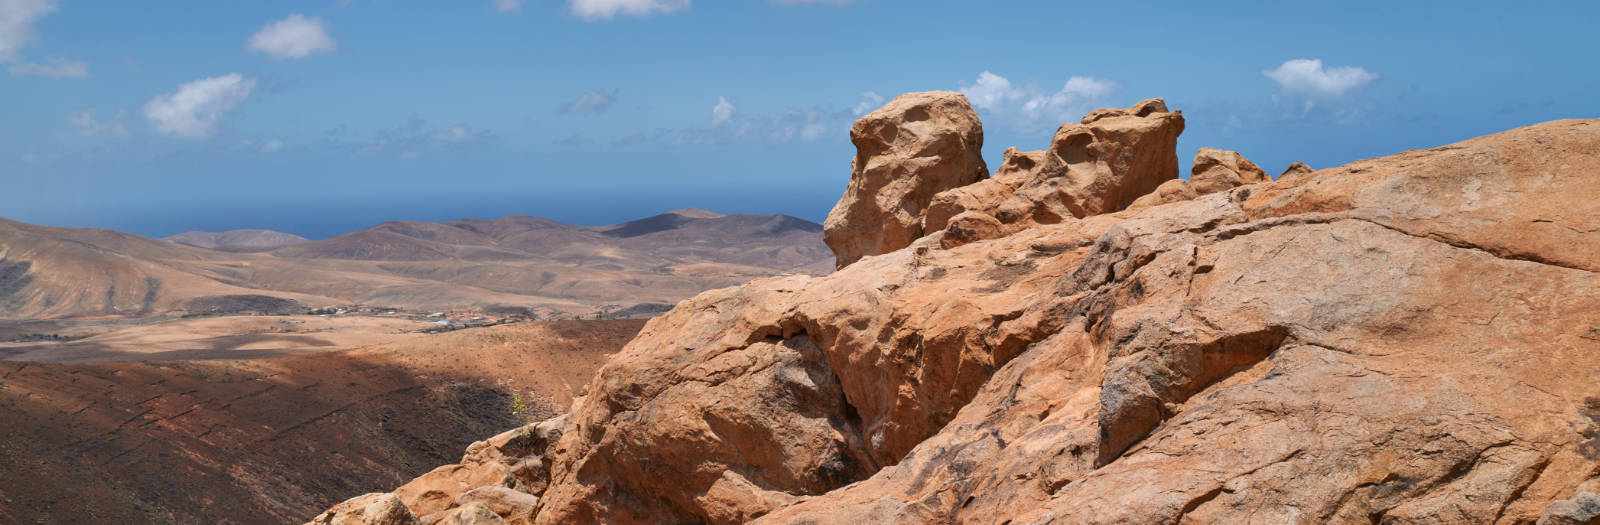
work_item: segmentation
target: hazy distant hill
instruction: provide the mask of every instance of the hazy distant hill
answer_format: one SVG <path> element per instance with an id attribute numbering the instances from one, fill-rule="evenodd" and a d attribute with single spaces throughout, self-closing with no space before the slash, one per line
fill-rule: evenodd
<path id="1" fill-rule="evenodd" d="M 262 298 L 281 298 L 309 307 L 357 303 L 412 309 L 473 309 L 532 312 L 547 317 L 566 317 L 677 301 L 704 290 L 780 273 L 825 273 L 831 270 L 832 254 L 821 241 L 819 224 L 783 215 L 723 215 L 701 210 L 682 210 L 610 226 L 577 226 L 518 214 L 491 220 L 470 219 L 441 223 L 395 221 L 320 241 L 264 230 L 182 234 L 162 241 L 109 230 L 42 227 L 0 219 L 0 318 L 49 318 L 140 315 L 259 309 L 265 303 L 279 310 L 289 303 Z"/>
<path id="2" fill-rule="evenodd" d="M 163 238 L 165 240 L 196 247 L 235 252 L 253 252 L 266 251 L 285 246 L 310 242 L 309 239 L 296 235 L 268 230 L 244 229 L 222 232 L 205 232 L 191 231 Z"/>
<path id="3" fill-rule="evenodd" d="M 586 263 L 627 267 L 630 263 L 656 267 L 663 261 L 677 263 L 732 263 L 786 270 L 803 268 L 827 257 L 830 252 L 820 242 L 821 225 L 785 215 L 725 215 L 689 208 L 614 225 L 596 227 L 576 226 L 529 216 L 514 215 L 492 220 L 471 219 L 441 223 L 395 221 L 321 241 L 289 246 L 271 251 L 279 257 L 344 259 L 380 261 L 433 261 L 455 259 L 474 261 L 511 261 L 549 258 L 576 264 Z"/>

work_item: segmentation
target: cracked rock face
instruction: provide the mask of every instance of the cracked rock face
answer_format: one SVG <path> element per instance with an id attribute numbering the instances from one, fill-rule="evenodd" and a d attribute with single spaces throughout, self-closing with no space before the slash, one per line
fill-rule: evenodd
<path id="1" fill-rule="evenodd" d="M 1050 156 L 1010 151 L 996 178 L 965 187 L 961 211 L 943 216 L 962 233 L 944 227 L 897 250 L 860 260 L 826 277 L 779 277 L 701 294 L 651 322 L 590 384 L 587 396 L 575 402 L 561 438 L 547 449 L 550 486 L 539 495 L 535 523 L 1263 523 L 1591 523 L 1600 480 L 1600 182 L 1600 120 L 1555 122 L 1140 209 L 1010 223 L 988 212 L 1018 195 L 990 183 L 1001 178 L 1032 179 Z M 1084 120 L 1145 119 L 1161 112 L 1112 109 Z"/>

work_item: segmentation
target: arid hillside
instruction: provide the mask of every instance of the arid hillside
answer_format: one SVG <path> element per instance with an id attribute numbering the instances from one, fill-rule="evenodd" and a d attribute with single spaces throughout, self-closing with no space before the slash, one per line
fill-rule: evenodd
<path id="1" fill-rule="evenodd" d="M 516 426 L 520 420 L 544 418 L 567 406 L 603 361 L 636 333 L 642 320 L 523 323 L 434 335 L 415 335 L 355 349 L 267 359 L 224 359 L 89 363 L 0 362 L 0 492 L 0 523 L 204 523 L 277 524 L 297 521 L 352 494 L 384 489 L 458 458 L 461 450 L 476 438 Z M 517 401 L 529 408 L 525 414 L 512 414 Z"/>
<path id="2" fill-rule="evenodd" d="M 826 276 L 783 276 L 703 293 L 655 319 L 605 365 L 567 414 L 473 445 L 460 461 L 383 492 L 358 496 L 312 518 L 312 524 L 510 523 L 1035 524 L 1591 524 L 1600 522 L 1600 201 L 1600 120 L 1552 121 L 1452 144 L 1314 171 L 1293 166 L 1276 180 L 1235 152 L 1201 149 L 1188 179 L 1178 179 L 1176 143 L 1185 117 L 1156 98 L 1061 125 L 1044 150 L 1010 150 L 991 176 L 981 156 L 982 128 L 966 97 L 952 91 L 904 94 L 857 121 L 850 134 L 857 151 L 848 188 L 824 226 L 840 269 Z"/>
<path id="3" fill-rule="evenodd" d="M 393 222 L 325 240 L 284 245 L 268 251 L 257 250 L 274 241 L 261 233 L 212 236 L 186 234 L 180 241 L 219 249 L 209 249 L 106 230 L 53 228 L 0 220 L 0 319 L 121 318 L 163 314 L 296 313 L 313 308 L 362 304 L 416 311 L 459 310 L 550 318 L 590 317 L 631 309 L 653 313 L 702 291 L 783 273 L 827 273 L 831 256 L 821 241 L 821 225 L 785 216 L 722 215 L 700 210 L 684 210 L 611 226 L 582 227 L 526 216 L 441 223 Z"/>
<path id="4" fill-rule="evenodd" d="M 309 239 L 296 235 L 268 230 L 245 229 L 222 232 L 203 232 L 191 231 L 163 238 L 165 240 L 196 247 L 233 252 L 254 252 L 267 251 L 286 246 L 311 242 Z"/>

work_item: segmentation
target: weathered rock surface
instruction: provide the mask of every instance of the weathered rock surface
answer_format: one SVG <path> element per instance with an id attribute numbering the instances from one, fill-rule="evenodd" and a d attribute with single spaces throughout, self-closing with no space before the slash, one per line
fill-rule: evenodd
<path id="1" fill-rule="evenodd" d="M 904 94 L 858 120 L 852 127 L 850 137 L 857 149 L 848 190 L 828 216 L 824 225 L 824 241 L 836 254 L 838 267 L 843 267 L 864 256 L 875 255 L 903 248 L 924 235 L 922 218 L 931 198 L 941 191 L 970 184 L 988 177 L 988 170 L 981 157 L 983 138 L 981 123 L 965 96 L 956 92 L 936 91 Z"/>
<path id="2" fill-rule="evenodd" d="M 508 525 L 507 521 L 503 519 L 483 503 L 473 502 L 457 508 L 425 517 L 418 523 L 422 525 Z"/>
<path id="3" fill-rule="evenodd" d="M 1230 190 L 1240 186 L 1268 182 L 1272 180 L 1259 166 L 1245 158 L 1237 152 L 1210 148 L 1200 148 L 1194 159 L 1189 180 L 1199 194 L 1207 194 Z"/>
<path id="4" fill-rule="evenodd" d="M 998 176 L 944 199 L 943 226 L 902 249 L 858 261 L 826 277 L 779 277 L 701 294 L 651 322 L 591 383 L 546 457 L 551 482 L 539 496 L 535 523 L 1337 523 L 1586 523 L 1600 477 L 1600 222 L 1600 120 L 1551 122 L 1425 151 L 1415 151 L 1143 209 L 1114 211 L 1139 196 L 1127 190 L 1101 192 L 1109 206 L 1052 216 L 1040 213 L 1069 199 L 1021 192 L 1062 154 L 1009 152 Z M 1175 155 L 1162 129 L 1181 128 L 1181 117 L 1147 101 L 1133 110 L 1096 111 L 1083 125 L 1142 130 L 1147 140 L 1108 140 L 1081 126 L 1099 156 L 1135 144 L 1163 151 L 1126 151 L 1088 163 L 1101 180 L 1145 180 L 1122 169 Z M 1154 188 L 1171 175 L 1118 188 Z M 1031 182 L 996 188 L 1003 175 Z M 1028 207 L 1001 206 L 1022 196 Z"/>
<path id="5" fill-rule="evenodd" d="M 396 489 L 393 493 L 416 515 L 427 516 L 475 501 L 488 503 L 497 513 L 526 522 L 531 519 L 531 507 L 538 501 L 509 500 L 504 492 L 484 491 L 480 489 L 498 488 L 522 494 L 542 493 L 549 482 L 549 472 L 544 456 L 549 446 L 559 438 L 568 418 L 564 415 L 524 427 L 510 430 L 483 441 L 476 442 L 469 446 L 460 463 L 442 466 Z M 517 508 L 528 507 L 526 512 Z"/>
<path id="6" fill-rule="evenodd" d="M 1296 161 L 1289 166 L 1279 175 L 1278 180 L 1292 179 L 1292 178 L 1312 173 L 1316 170 L 1301 162 Z"/>
<path id="7" fill-rule="evenodd" d="M 1236 152 L 1209 148 L 1200 148 L 1193 162 L 1190 178 L 1186 180 L 1176 179 L 1164 182 L 1152 192 L 1136 199 L 1127 209 L 1135 210 L 1192 199 L 1202 195 L 1232 190 L 1236 187 L 1272 181 L 1259 167 Z"/>
<path id="8" fill-rule="evenodd" d="M 1163 100 L 1150 98 L 1128 109 L 1098 109 L 1078 123 L 1063 125 L 1053 136 L 1049 149 L 1032 153 L 1008 149 L 1004 162 L 993 178 L 935 195 L 922 230 L 930 233 L 947 228 L 949 219 L 966 212 L 987 214 L 1006 226 L 997 233 L 1002 236 L 1035 225 L 1060 223 L 1067 220 L 1123 210 L 1139 198 L 1179 175 L 1175 144 L 1185 125 L 1180 111 L 1169 111 Z"/>
<path id="9" fill-rule="evenodd" d="M 413 525 L 417 523 L 417 517 L 402 504 L 393 493 L 372 493 L 356 497 L 334 506 L 327 511 L 311 520 L 305 525 Z"/>

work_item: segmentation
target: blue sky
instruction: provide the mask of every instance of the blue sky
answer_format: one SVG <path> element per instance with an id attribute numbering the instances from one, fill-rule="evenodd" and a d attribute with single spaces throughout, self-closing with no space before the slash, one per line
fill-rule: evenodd
<path id="1" fill-rule="evenodd" d="M 582 224 L 605 224 L 688 206 L 733 213 L 784 213 L 820 221 L 841 193 L 849 174 L 848 126 L 856 115 L 902 92 L 938 89 L 965 90 L 978 106 L 986 131 L 985 158 L 994 166 L 1007 146 L 1041 149 L 1056 126 L 1098 106 L 1125 106 L 1147 97 L 1163 97 L 1188 118 L 1178 155 L 1186 162 L 1202 145 L 1237 150 L 1275 174 L 1294 160 L 1320 167 L 1450 142 L 1545 120 L 1600 117 L 1599 2 L 1073 2 L 710 0 L 472 0 L 429 2 L 392 0 L 88 2 L 68 0 L 0 0 L 0 216 L 47 225 L 112 228 L 157 237 L 189 230 L 268 228 L 320 238 L 390 220 L 445 220 L 522 213 Z"/>

